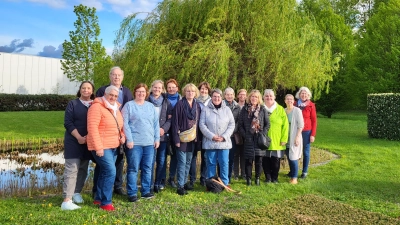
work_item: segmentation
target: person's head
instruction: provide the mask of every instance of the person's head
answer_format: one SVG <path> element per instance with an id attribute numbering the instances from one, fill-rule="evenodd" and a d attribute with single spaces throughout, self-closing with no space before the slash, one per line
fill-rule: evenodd
<path id="1" fill-rule="evenodd" d="M 263 104 L 263 102 L 261 94 L 259 90 L 253 90 L 249 93 L 248 97 L 247 102 L 253 105 L 259 105 Z"/>
<path id="2" fill-rule="evenodd" d="M 137 84 L 134 88 L 134 99 L 137 100 L 143 101 L 147 98 L 149 94 L 147 85 L 143 83 L 141 83 Z"/>
<path id="3" fill-rule="evenodd" d="M 285 97 L 285 103 L 288 108 L 291 108 L 293 106 L 294 102 L 294 96 L 291 94 L 287 94 Z"/>
<path id="4" fill-rule="evenodd" d="M 188 83 L 190 84 L 186 84 L 183 89 L 183 93 L 182 94 L 187 98 L 185 99 L 192 100 L 193 98 L 197 98 L 199 95 L 199 91 L 197 87 L 192 83 Z"/>
<path id="5" fill-rule="evenodd" d="M 200 92 L 200 96 L 208 96 L 210 94 L 211 90 L 210 84 L 208 82 L 204 81 L 205 82 L 201 82 L 198 86 L 198 88 Z"/>
<path id="6" fill-rule="evenodd" d="M 94 93 L 95 89 L 95 88 L 92 82 L 88 81 L 83 81 L 81 84 L 77 93 L 77 97 L 80 98 L 82 95 L 85 98 L 89 98 L 93 100 L 95 97 Z"/>
<path id="7" fill-rule="evenodd" d="M 165 93 L 164 84 L 165 83 L 161 80 L 155 80 L 151 85 L 151 91 L 153 96 L 158 97 L 163 93 Z"/>
<path id="8" fill-rule="evenodd" d="M 305 88 L 304 86 L 300 88 L 298 92 L 297 92 L 295 96 L 296 98 L 301 100 L 304 101 L 310 100 L 312 98 L 312 94 L 310 90 L 306 87 Z"/>
<path id="9" fill-rule="evenodd" d="M 264 92 L 264 101 L 265 105 L 267 105 L 269 107 L 273 105 L 275 101 L 275 94 L 273 90 L 271 89 L 265 89 Z"/>
<path id="10" fill-rule="evenodd" d="M 179 90 L 179 86 L 176 80 L 174 79 L 169 79 L 166 83 L 167 89 L 167 93 L 170 95 L 175 95 Z"/>
<path id="11" fill-rule="evenodd" d="M 122 83 L 124 77 L 124 73 L 122 69 L 120 67 L 116 66 L 110 69 L 109 76 L 111 84 L 112 85 L 117 86 L 115 87 L 120 87 Z"/>
<path id="12" fill-rule="evenodd" d="M 211 99 L 213 104 L 216 105 L 220 105 L 222 101 L 222 91 L 220 89 L 216 88 L 217 89 L 213 89 L 211 92 Z"/>
<path id="13" fill-rule="evenodd" d="M 115 86 L 111 85 L 109 86 L 105 89 L 105 93 L 104 96 L 107 101 L 111 104 L 114 105 L 118 98 L 119 93 L 119 89 Z"/>
<path id="14" fill-rule="evenodd" d="M 234 99 L 235 94 L 233 89 L 230 87 L 229 87 L 225 89 L 224 92 L 224 99 L 229 102 L 232 102 Z"/>
<path id="15" fill-rule="evenodd" d="M 238 93 L 237 97 L 239 102 L 245 102 L 247 97 L 247 90 L 245 89 L 240 89 L 238 92 Z"/>

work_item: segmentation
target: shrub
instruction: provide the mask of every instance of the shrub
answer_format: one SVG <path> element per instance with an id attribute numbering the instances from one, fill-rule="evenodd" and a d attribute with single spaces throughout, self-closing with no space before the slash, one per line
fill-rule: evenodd
<path id="1" fill-rule="evenodd" d="M 373 138 L 378 138 L 392 140 L 400 140 L 400 94 L 398 93 L 395 94 L 391 93 L 382 93 L 380 94 L 369 94 L 367 97 L 367 127 L 369 136 Z"/>
<path id="2" fill-rule="evenodd" d="M 0 111 L 64 111 L 69 101 L 75 98 L 75 96 L 71 95 L 41 94 L 43 95 L 30 95 L 8 94 L 0 94 Z"/>

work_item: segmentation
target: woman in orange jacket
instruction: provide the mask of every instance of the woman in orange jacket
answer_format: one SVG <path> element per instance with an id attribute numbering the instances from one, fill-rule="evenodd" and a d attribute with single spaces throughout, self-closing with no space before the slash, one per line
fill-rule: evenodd
<path id="1" fill-rule="evenodd" d="M 119 110 L 120 105 L 117 101 L 119 91 L 117 87 L 111 85 L 105 89 L 105 96 L 96 98 L 93 103 L 88 112 L 88 123 L 87 127 L 88 131 L 87 140 L 88 149 L 91 151 L 96 163 L 100 166 L 100 170 L 97 185 L 97 190 L 94 202 L 94 204 L 99 205 L 101 209 L 109 211 L 115 210 L 111 200 L 112 198 L 112 191 L 116 173 L 115 162 L 119 149 L 120 145 L 125 143 L 125 137 L 123 131 L 123 120 L 121 112 Z"/>

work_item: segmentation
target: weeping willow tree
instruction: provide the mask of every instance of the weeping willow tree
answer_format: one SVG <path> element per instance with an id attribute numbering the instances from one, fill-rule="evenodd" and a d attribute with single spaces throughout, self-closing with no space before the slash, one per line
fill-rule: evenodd
<path id="1" fill-rule="evenodd" d="M 191 82 L 197 84 L 206 80 L 214 87 L 224 88 L 228 86 L 235 88 L 257 89 L 274 88 L 293 90 L 300 86 L 308 86 L 318 96 L 321 91 L 325 89 L 337 69 L 337 62 L 332 59 L 330 39 L 319 30 L 315 22 L 297 12 L 296 0 L 165 0 L 152 12 L 143 19 L 137 19 L 138 14 L 134 14 L 124 19 L 119 30 L 115 41 L 114 58 L 125 71 L 127 84 L 132 86 L 139 82 L 150 84 L 153 80 L 175 78 L 181 85 Z"/>

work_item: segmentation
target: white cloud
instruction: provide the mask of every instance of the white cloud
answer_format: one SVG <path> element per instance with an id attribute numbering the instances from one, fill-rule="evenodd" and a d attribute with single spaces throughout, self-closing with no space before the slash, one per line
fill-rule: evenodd
<path id="1" fill-rule="evenodd" d="M 45 4 L 49 5 L 50 7 L 57 8 L 64 8 L 68 5 L 67 4 L 65 0 L 28 0 L 29 2 Z"/>
<path id="2" fill-rule="evenodd" d="M 138 12 L 142 12 L 147 13 L 152 12 L 160 1 L 161 0 L 138 0 L 130 1 L 124 0 L 120 1 L 114 0 L 108 0 L 108 1 L 111 6 L 112 11 L 119 14 L 123 17 L 125 17 L 134 13 Z M 144 14 L 140 17 L 144 17 L 148 14 Z"/>
<path id="3" fill-rule="evenodd" d="M 97 11 L 99 11 L 103 10 L 103 3 L 99 0 L 81 0 L 81 4 L 86 5 L 84 6 L 92 7 L 96 8 Z"/>
<path id="4" fill-rule="evenodd" d="M 132 4 L 131 0 L 107 0 L 108 3 L 112 5 L 117 5 L 126 6 Z"/>

